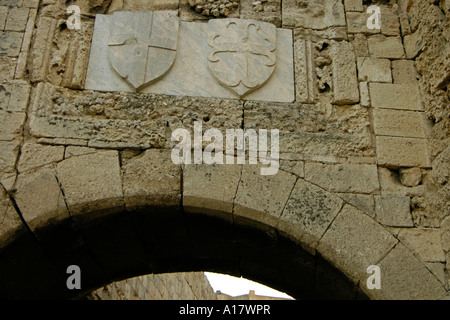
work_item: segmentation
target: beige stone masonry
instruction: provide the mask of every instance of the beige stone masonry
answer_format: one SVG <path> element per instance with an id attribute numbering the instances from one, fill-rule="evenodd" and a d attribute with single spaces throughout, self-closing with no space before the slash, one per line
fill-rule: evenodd
<path id="1" fill-rule="evenodd" d="M 17 179 L 16 187 L 17 191 L 14 196 L 23 218 L 32 231 L 67 219 L 69 215 L 62 193 L 53 168 L 45 167 L 32 172 L 20 174 Z M 44 185 L 45 188 L 39 187 Z"/>
<path id="2" fill-rule="evenodd" d="M 371 83 L 370 83 L 369 84 L 369 89 L 372 107 L 377 108 L 412 110 L 419 111 L 423 110 L 420 91 L 418 85 L 408 84 Z"/>
<path id="3" fill-rule="evenodd" d="M 128 159 L 123 157 L 122 171 L 125 202 L 127 209 L 133 209 L 139 207 L 148 205 L 167 206 L 179 206 L 181 198 L 180 184 L 181 174 L 181 166 L 176 165 L 172 162 L 169 150 L 164 150 L 150 149 L 137 156 Z"/>
<path id="4" fill-rule="evenodd" d="M 377 170 L 376 166 L 368 164 L 334 164 L 311 163 L 307 162 L 305 165 L 305 180 L 318 185 L 329 191 L 342 192 L 369 193 L 373 193 L 379 189 Z"/>
<path id="5" fill-rule="evenodd" d="M 99 151 L 98 153 L 72 157 L 57 164 L 57 176 L 65 196 L 70 214 L 78 219 L 88 220 L 91 216 L 82 214 L 88 211 L 93 212 L 108 209 L 120 209 L 123 205 L 123 200 L 122 185 L 119 162 L 118 151 Z"/>
<path id="6" fill-rule="evenodd" d="M 296 184 L 292 193 L 288 201 L 278 224 L 277 228 L 285 232 L 288 236 L 297 241 L 301 241 L 303 245 L 313 253 L 319 240 L 325 232 L 342 207 L 343 201 L 338 197 L 302 179 L 298 179 Z"/>
<path id="7" fill-rule="evenodd" d="M 391 69 L 391 62 L 387 59 L 383 59 L 364 57 L 357 57 L 358 76 L 358 80 L 365 82 L 392 82 Z"/>
<path id="8" fill-rule="evenodd" d="M 279 170 L 278 175 L 270 176 L 262 176 L 260 173 L 260 165 L 247 165 L 243 167 L 241 178 L 236 195 L 235 202 L 234 213 L 235 219 L 244 218 L 251 220 L 262 222 L 270 226 L 276 226 L 279 217 L 280 217 L 297 178 L 293 175 Z"/>
<path id="9" fill-rule="evenodd" d="M 417 84 L 418 74 L 415 67 L 415 62 L 411 60 L 393 60 L 392 63 L 392 71 L 394 83 L 405 84 Z"/>
<path id="10" fill-rule="evenodd" d="M 405 53 L 404 51 L 401 37 L 397 36 L 398 37 L 387 37 L 384 35 L 372 35 L 368 37 L 368 43 L 369 51 L 370 55 L 375 57 L 382 58 L 396 59 L 400 59 L 405 57 Z"/>
<path id="11" fill-rule="evenodd" d="M 382 135 L 404 137 L 421 138 L 425 138 L 425 114 L 422 112 L 401 110 L 379 109 L 373 109 L 373 120 L 374 130 L 376 135 Z"/>
<path id="12" fill-rule="evenodd" d="M 391 167 L 420 167 L 425 168 L 430 167 L 430 162 L 428 154 L 428 148 L 426 139 L 396 137 L 382 136 L 377 136 L 376 139 L 378 163 L 379 165 Z"/>
<path id="13" fill-rule="evenodd" d="M 20 218 L 8 196 L 5 192 L 2 185 L 0 185 L 0 249 L 6 246 L 14 239 L 13 235 L 18 231 L 24 232 L 25 228 Z"/>
<path id="14" fill-rule="evenodd" d="M 38 144 L 30 143 L 26 143 L 22 146 L 21 153 L 18 165 L 18 171 L 22 172 L 54 162 L 58 162 L 64 159 L 64 146 L 47 146 Z"/>
<path id="15" fill-rule="evenodd" d="M 385 195 L 375 195 L 376 220 L 380 223 L 386 226 L 397 227 L 414 227 L 410 211 L 410 198 L 406 196 L 403 196 L 391 194 L 387 194 Z"/>
<path id="16" fill-rule="evenodd" d="M 376 264 L 385 256 L 398 241 L 389 232 L 367 215 L 361 211 L 349 205 L 345 205 L 324 235 L 321 239 L 317 248 L 321 255 L 328 259 L 335 261 L 336 266 L 354 279 L 362 279 L 361 284 L 366 282 L 367 276 L 366 270 L 368 266 Z"/>
<path id="17" fill-rule="evenodd" d="M 241 176 L 242 165 L 197 165 L 193 164 L 191 165 L 185 165 L 183 171 L 183 204 L 185 211 L 198 213 L 198 212 L 220 217 L 232 223 L 233 203 Z"/>
<path id="18" fill-rule="evenodd" d="M 384 257 L 379 264 L 382 271 L 382 286 L 383 290 L 379 293 L 374 290 L 375 298 L 383 299 L 406 300 L 422 299 L 419 297 L 425 297 L 430 300 L 442 298 L 445 294 L 445 289 L 439 281 L 423 264 L 420 260 L 413 256 L 407 248 L 400 243 Z"/>

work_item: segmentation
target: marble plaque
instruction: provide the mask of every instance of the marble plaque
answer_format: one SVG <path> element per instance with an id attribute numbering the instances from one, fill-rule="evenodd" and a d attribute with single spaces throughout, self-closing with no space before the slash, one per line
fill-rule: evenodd
<path id="1" fill-rule="evenodd" d="M 276 28 L 273 24 L 243 19 L 220 19 L 212 20 L 208 23 L 179 21 L 175 13 L 160 11 L 158 12 L 116 12 L 112 15 L 97 15 L 95 25 L 85 86 L 86 89 L 108 92 L 112 91 L 149 93 L 201 97 L 210 97 L 281 102 L 293 102 L 295 98 L 293 58 L 292 30 Z M 119 55 L 114 55 L 110 50 L 123 50 Z M 113 46 L 124 48 L 118 49 Z"/>

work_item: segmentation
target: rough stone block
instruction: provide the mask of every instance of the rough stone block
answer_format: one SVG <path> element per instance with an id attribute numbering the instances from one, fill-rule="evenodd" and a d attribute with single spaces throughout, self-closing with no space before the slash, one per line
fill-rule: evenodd
<path id="1" fill-rule="evenodd" d="M 368 43 L 369 51 L 370 55 L 376 57 L 381 58 L 400 59 L 405 57 L 405 53 L 404 51 L 401 37 L 397 36 L 398 37 L 387 37 L 383 35 L 373 35 L 368 38 Z"/>
<path id="2" fill-rule="evenodd" d="M 16 67 L 16 61 L 9 57 L 5 55 L 0 55 L 0 82 L 4 83 L 5 82 L 10 82 L 13 80 Z M 1 41 L 0 43 L 0 51 L 1 49 Z M 1 37 L 1 32 L 0 34 L 0 39 Z"/>
<path id="3" fill-rule="evenodd" d="M 392 82 L 391 69 L 391 65 L 389 59 L 382 59 L 366 57 L 358 57 L 357 59 L 358 73 L 358 77 L 359 81 L 370 82 Z"/>
<path id="4" fill-rule="evenodd" d="M 419 167 L 426 168 L 430 167 L 430 162 L 428 154 L 428 148 L 426 139 L 396 137 L 382 136 L 377 136 L 376 139 L 378 163 L 380 165 L 390 167 Z"/>
<path id="5" fill-rule="evenodd" d="M 8 196 L 5 192 L 2 186 L 0 184 L 0 249 L 8 244 L 13 240 L 11 237 L 13 234 L 19 230 L 25 231 L 25 227 L 23 225 L 19 215 L 16 211 L 13 205 Z"/>
<path id="6" fill-rule="evenodd" d="M 392 71 L 394 83 L 405 84 L 417 84 L 418 73 L 416 72 L 415 62 L 411 60 L 393 60 L 392 63 Z"/>
<path id="7" fill-rule="evenodd" d="M 42 17 L 39 21 L 36 32 L 34 44 L 31 50 L 31 60 L 30 79 L 32 82 L 45 81 L 47 75 L 52 46 L 53 37 L 56 28 L 57 20 L 47 17 Z"/>
<path id="8" fill-rule="evenodd" d="M 115 20 L 116 12 L 113 16 L 97 15 L 96 20 L 86 80 L 85 88 L 100 91 L 119 91 L 132 92 L 136 90 L 145 93 L 207 97 L 240 98 L 247 100 L 262 100 L 286 102 L 294 101 L 294 84 L 292 30 L 276 29 L 273 25 L 251 20 L 210 20 L 209 24 L 193 22 L 180 22 L 179 27 L 179 38 L 184 40 L 178 42 L 173 49 L 164 51 L 176 52 L 176 59 L 168 59 L 169 54 L 160 54 L 158 59 L 149 63 L 148 68 L 152 67 L 152 63 L 160 64 L 161 77 L 149 77 L 144 84 L 137 88 L 132 86 L 118 76 L 108 58 L 108 39 L 114 35 L 110 29 Z M 237 66 L 232 48 L 229 50 L 219 43 L 208 45 L 208 39 L 215 35 L 221 35 L 229 38 L 239 46 L 239 39 L 235 38 L 226 26 L 225 21 L 236 23 L 242 28 L 251 23 L 258 23 L 259 28 L 266 34 L 271 29 L 271 48 L 262 53 L 266 58 L 256 59 L 246 67 Z M 164 15 L 155 13 L 155 18 L 159 19 L 160 29 L 167 33 L 162 24 L 167 23 L 168 19 L 179 19 L 169 14 Z M 235 70 L 246 70 L 254 81 L 243 81 L 240 85 L 234 86 L 237 78 L 246 77 L 243 73 Z M 217 50 L 225 50 L 226 54 L 222 55 L 216 60 L 214 54 Z M 137 65 L 139 61 L 136 57 L 131 64 L 128 54 L 126 64 Z M 256 33 L 251 40 L 255 43 L 260 43 L 259 37 Z M 133 19 L 134 13 L 128 13 L 129 17 L 124 20 Z M 267 58 L 276 63 L 266 64 Z M 120 62 L 114 64 L 120 67 Z"/>
<path id="9" fill-rule="evenodd" d="M 400 26 L 399 17 L 394 8 L 390 8 L 386 6 L 382 6 L 380 7 L 381 11 L 381 17 L 380 21 L 381 29 L 381 33 L 388 36 L 396 36 L 400 35 Z"/>
<path id="10" fill-rule="evenodd" d="M 241 0 L 240 5 L 240 19 L 253 19 L 265 22 L 271 23 L 278 27 L 281 27 L 281 0 L 270 0 L 262 1 L 258 2 L 253 0 Z"/>
<path id="11" fill-rule="evenodd" d="M 445 262 L 445 255 L 441 245 L 441 234 L 440 230 L 436 229 L 422 229 L 414 228 L 412 229 L 402 229 L 398 236 L 399 240 L 407 247 L 415 253 L 421 260 L 429 262 Z"/>
<path id="12" fill-rule="evenodd" d="M 425 138 L 425 114 L 421 112 L 401 110 L 379 109 L 373 109 L 373 119 L 374 131 L 376 135 L 381 135 L 405 137 Z"/>
<path id="13" fill-rule="evenodd" d="M 338 197 L 316 186 L 299 178 L 294 188 L 284 209 L 277 228 L 285 233 L 294 240 L 300 241 L 313 252 L 319 240 L 325 232 L 342 207 L 343 201 Z"/>
<path id="14" fill-rule="evenodd" d="M 362 211 L 373 218 L 375 218 L 375 206 L 374 197 L 373 195 L 361 194 L 343 193 L 339 193 L 338 196 L 340 197 L 349 204 L 353 206 Z"/>
<path id="15" fill-rule="evenodd" d="M 0 150 L 3 150 L 0 154 L 0 172 L 6 172 L 4 173 L 14 172 L 15 170 L 15 165 L 17 157 L 19 150 L 19 143 L 14 141 L 0 141 Z"/>
<path id="16" fill-rule="evenodd" d="M 312 42 L 309 40 L 297 39 L 294 44 L 295 69 L 296 87 L 296 98 L 297 102 L 308 103 L 312 103 L 316 100 L 317 92 L 317 86 L 315 82 L 314 73 L 314 52 L 312 46 Z"/>
<path id="17" fill-rule="evenodd" d="M 131 209 L 146 205 L 175 206 L 180 204 L 181 192 L 180 188 L 181 170 L 181 166 L 174 164 L 171 159 L 170 150 L 161 150 L 151 149 L 146 151 L 142 154 L 129 159 L 123 159 L 122 171 L 123 177 L 123 187 L 126 207 Z"/>
<path id="18" fill-rule="evenodd" d="M 55 175 L 54 169 L 44 168 L 29 173 L 19 174 L 16 185 L 17 191 L 14 197 L 25 221 L 32 231 L 55 223 L 69 218 L 64 198 Z"/>
<path id="19" fill-rule="evenodd" d="M 106 151 L 91 154 L 72 157 L 57 164 L 57 177 L 61 184 L 67 202 L 68 208 L 72 216 L 77 216 L 76 218 L 88 219 L 91 217 L 83 215 L 88 211 L 101 211 L 105 209 L 118 210 L 123 209 L 123 200 L 122 185 L 118 153 L 117 151 Z"/>
<path id="20" fill-rule="evenodd" d="M 356 59 L 353 52 L 352 45 L 348 42 L 342 41 L 344 42 L 332 42 L 331 47 L 332 66 L 333 74 L 333 103 L 338 104 L 351 104 L 359 102 L 359 92 L 356 69 Z"/>
<path id="21" fill-rule="evenodd" d="M 242 128 L 242 103 L 237 100 L 232 100 L 197 98 L 185 98 L 146 94 L 128 94 L 126 100 L 121 93 L 101 93 L 86 91 L 74 91 L 53 86 L 49 84 L 40 83 L 34 91 L 31 108 L 30 125 L 30 131 L 34 136 L 51 138 L 38 141 L 47 144 L 82 145 L 97 146 L 101 148 L 172 148 L 176 143 L 171 141 L 171 132 L 182 127 L 190 131 L 192 138 L 194 121 L 204 119 L 203 129 L 218 128 L 225 136 L 225 129 Z M 186 111 L 190 116 L 187 120 Z"/>
<path id="22" fill-rule="evenodd" d="M 183 171 L 183 205 L 186 211 L 192 211 L 196 213 L 200 212 L 222 217 L 232 223 L 231 214 L 233 210 L 234 199 L 240 178 L 242 165 L 194 165 L 186 165 Z"/>
<path id="23" fill-rule="evenodd" d="M 281 171 L 272 176 L 262 176 L 260 170 L 260 165 L 247 165 L 243 167 L 241 179 L 236 195 L 234 213 L 235 219 L 244 218 L 248 220 L 266 224 L 275 227 L 279 218 L 297 179 L 294 175 Z"/>
<path id="24" fill-rule="evenodd" d="M 123 6 L 120 11 L 151 11 L 156 10 L 154 11 L 161 10 L 178 10 L 179 6 L 179 0 L 154 0 L 150 1 L 142 0 L 123 0 Z"/>
<path id="25" fill-rule="evenodd" d="M 414 257 L 408 249 L 400 243 L 392 250 L 383 259 L 379 264 L 382 274 L 382 292 L 389 292 L 390 294 L 383 297 L 384 299 L 403 300 L 438 299 L 445 295 L 445 289 L 439 281 L 423 264 L 423 262 Z"/>
<path id="26" fill-rule="evenodd" d="M 324 1 L 319 2 L 315 0 L 308 0 L 300 2 L 293 0 L 282 1 L 282 20 L 283 26 L 292 27 L 302 27 L 321 30 L 331 27 L 341 26 L 345 26 L 345 17 L 344 6 L 340 0 Z"/>
<path id="27" fill-rule="evenodd" d="M 344 0 L 344 4 L 345 10 L 346 12 L 351 11 L 361 12 L 364 11 L 363 2 L 362 0 Z"/>
<path id="28" fill-rule="evenodd" d="M 38 144 L 30 143 L 25 143 L 22 147 L 21 154 L 18 165 L 18 171 L 22 172 L 54 162 L 58 162 L 64 159 L 64 146 L 47 146 Z"/>
<path id="29" fill-rule="evenodd" d="M 27 107 L 29 99 L 31 88 L 29 84 L 25 81 L 15 81 L 12 86 L 11 98 L 10 99 L 6 109 L 7 111 L 16 112 L 26 112 Z"/>
<path id="30" fill-rule="evenodd" d="M 355 208 L 349 205 L 345 205 L 320 241 L 317 249 L 320 254 L 344 272 L 353 279 L 367 279 L 367 275 L 366 270 L 368 266 L 376 264 L 398 242 L 389 232 L 367 215 Z"/>
<path id="31" fill-rule="evenodd" d="M 420 168 L 401 168 L 399 171 L 399 178 L 402 184 L 409 187 L 413 187 L 419 185 L 422 180 L 422 173 Z"/>
<path id="32" fill-rule="evenodd" d="M 370 105 L 370 97 L 369 93 L 368 84 L 367 82 L 360 82 L 359 85 L 360 96 L 360 100 L 361 106 L 365 107 L 369 107 Z"/>
<path id="33" fill-rule="evenodd" d="M 399 109 L 421 111 L 422 109 L 422 100 L 418 85 L 404 84 L 373 83 L 369 83 L 369 90 L 371 99 L 372 107 L 376 108 Z"/>
<path id="34" fill-rule="evenodd" d="M 10 8 L 8 14 L 6 23 L 5 30 L 12 31 L 16 31 L 21 32 L 25 31 L 25 29 L 27 22 L 29 13 L 29 9 L 27 8 Z"/>
<path id="35" fill-rule="evenodd" d="M 10 141 L 17 138 L 21 136 L 22 131 L 26 116 L 25 113 L 11 113 L 3 111 L 0 111 L 0 140 Z"/>
<path id="36" fill-rule="evenodd" d="M 380 33 L 380 29 L 369 29 L 367 26 L 367 21 L 370 16 L 371 15 L 365 12 L 348 12 L 346 13 L 348 32 L 351 33 L 374 34 Z"/>
<path id="37" fill-rule="evenodd" d="M 311 163 L 307 162 L 305 165 L 305 180 L 309 181 L 322 187 L 329 191 L 363 193 L 373 193 L 379 189 L 377 169 L 375 165 L 367 164 L 333 164 Z"/>
<path id="38" fill-rule="evenodd" d="M 0 31 L 3 31 L 5 27 L 8 10 L 8 7 L 4 6 L 0 6 Z"/>
<path id="39" fill-rule="evenodd" d="M 351 42 L 354 52 L 357 57 L 368 57 L 369 55 L 368 45 L 366 36 L 362 34 L 355 34 L 352 39 Z"/>
<path id="40" fill-rule="evenodd" d="M 16 57 L 19 55 L 22 43 L 23 33 L 10 31 L 6 31 L 4 32 L 0 32 L 0 55 L 6 55 L 10 57 Z"/>
<path id="41" fill-rule="evenodd" d="M 410 211 L 410 199 L 409 197 L 391 194 L 387 194 L 385 195 L 375 195 L 376 217 L 377 221 L 382 224 L 387 226 L 396 227 L 414 227 Z"/>

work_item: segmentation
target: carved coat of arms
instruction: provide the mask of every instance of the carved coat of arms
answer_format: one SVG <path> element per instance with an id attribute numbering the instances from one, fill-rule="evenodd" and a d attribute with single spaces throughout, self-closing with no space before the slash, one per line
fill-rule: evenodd
<path id="1" fill-rule="evenodd" d="M 271 24 L 250 20 L 228 19 L 221 20 L 209 20 L 209 27 L 208 44 L 210 48 L 208 56 L 208 66 L 209 70 L 215 79 L 222 85 L 241 98 L 265 85 L 272 75 L 275 69 L 276 61 L 277 32 L 275 26 Z"/>
<path id="2" fill-rule="evenodd" d="M 175 60 L 176 56 L 179 22 L 178 17 L 162 12 L 115 12 L 112 17 L 108 45 L 108 55 L 111 66 L 116 72 L 121 77 L 131 86 L 137 91 L 149 84 L 161 78 L 169 71 Z"/>

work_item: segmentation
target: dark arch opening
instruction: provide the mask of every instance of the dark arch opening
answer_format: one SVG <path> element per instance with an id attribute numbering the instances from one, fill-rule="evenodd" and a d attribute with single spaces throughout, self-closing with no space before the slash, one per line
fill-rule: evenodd
<path id="1" fill-rule="evenodd" d="M 297 299 L 368 299 L 365 294 L 341 272 L 317 254 L 313 255 L 271 227 L 249 220 L 230 221 L 203 213 L 182 212 L 179 207 L 148 207 L 132 211 L 89 213 L 90 220 L 69 220 L 38 230 L 33 234 L 29 231 L 16 236 L 14 241 L 0 252 L 0 299 L 77 299 L 112 282 L 152 273 L 204 271 L 228 274 L 256 281 L 288 294 Z M 81 290 L 67 290 L 66 281 L 69 276 L 66 272 L 69 265 L 78 265 L 81 270 Z"/>

